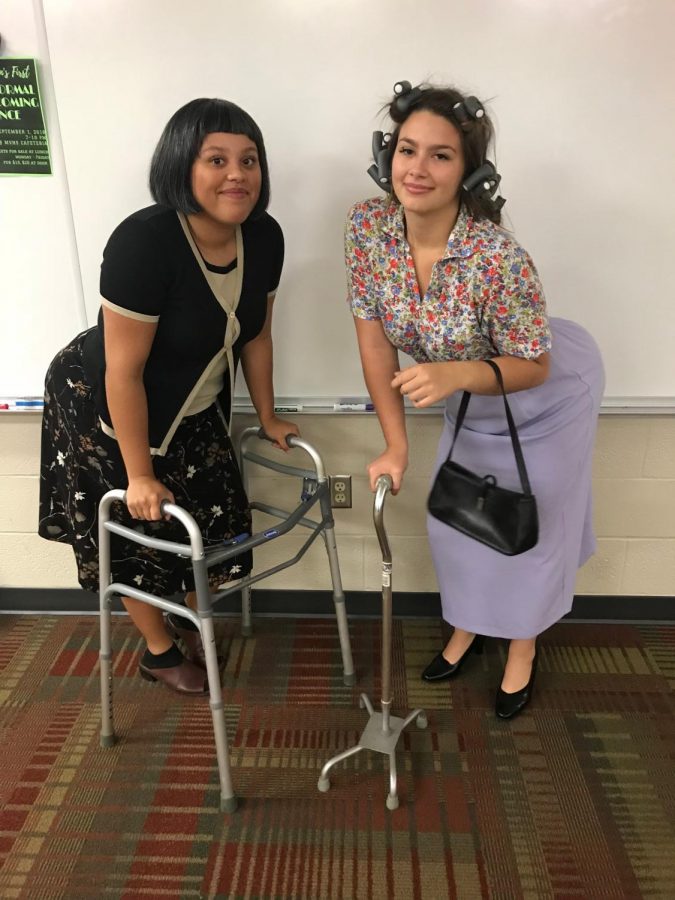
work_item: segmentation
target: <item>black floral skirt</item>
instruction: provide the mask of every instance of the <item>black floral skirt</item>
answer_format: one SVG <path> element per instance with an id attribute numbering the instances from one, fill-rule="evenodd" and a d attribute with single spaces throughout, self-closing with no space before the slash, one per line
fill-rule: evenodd
<path id="1" fill-rule="evenodd" d="M 85 331 L 55 356 L 46 377 L 41 456 L 39 534 L 45 539 L 72 544 L 77 562 L 79 583 L 85 590 L 98 591 L 98 545 L 97 516 L 100 498 L 110 489 L 127 487 L 127 477 L 118 444 L 101 430 L 92 392 L 83 375 L 82 352 Z M 185 418 L 178 427 L 165 456 L 153 456 L 154 474 L 174 495 L 176 503 L 193 515 L 202 533 L 205 549 L 251 530 L 251 513 L 227 429 L 215 405 L 202 412 Z M 135 585 L 148 592 L 166 596 L 194 588 L 190 561 L 169 553 L 156 551 L 111 534 L 112 581 Z M 114 503 L 111 516 L 119 522 L 151 536 L 181 543 L 189 543 L 186 531 L 178 521 L 143 522 L 130 517 L 123 503 Z M 208 570 L 212 589 L 251 572 L 250 550 Z"/>

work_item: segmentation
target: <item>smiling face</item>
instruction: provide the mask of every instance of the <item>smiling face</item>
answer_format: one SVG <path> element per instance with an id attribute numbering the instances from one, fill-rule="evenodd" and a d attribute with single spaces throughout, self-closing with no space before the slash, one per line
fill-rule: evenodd
<path id="1" fill-rule="evenodd" d="M 429 111 L 423 110 L 411 114 L 401 126 L 392 161 L 392 186 L 397 197 L 406 212 L 422 215 L 433 215 L 445 212 L 456 214 L 459 207 L 461 186 L 465 167 L 461 138 L 458 129 L 443 117 Z"/>
<path id="2" fill-rule="evenodd" d="M 191 179 L 192 192 L 201 209 L 201 214 L 222 225 L 240 225 L 250 214 L 256 204 L 260 194 L 262 179 L 258 153 L 255 143 L 245 135 L 218 132 L 207 135 L 192 166 Z"/>

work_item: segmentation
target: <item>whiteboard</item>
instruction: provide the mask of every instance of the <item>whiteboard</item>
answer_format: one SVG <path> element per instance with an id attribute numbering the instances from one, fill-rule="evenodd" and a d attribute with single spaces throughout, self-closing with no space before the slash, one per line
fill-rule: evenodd
<path id="1" fill-rule="evenodd" d="M 251 0 L 238 4 L 212 0 L 142 0 L 43 0 L 88 321 L 95 321 L 101 251 L 111 231 L 125 216 L 149 203 L 147 176 L 151 154 L 165 122 L 180 105 L 197 96 L 222 96 L 243 105 L 260 124 L 267 144 L 272 180 L 272 212 L 284 229 L 288 253 L 274 317 L 276 395 L 295 398 L 365 395 L 346 292 L 341 243 L 345 216 L 352 202 L 379 193 L 368 177 L 371 132 L 386 122 L 378 112 L 397 80 L 450 82 L 486 100 L 497 127 L 497 157 L 509 226 L 532 255 L 542 278 L 551 314 L 574 319 L 589 329 L 601 346 L 607 370 L 607 397 L 629 405 L 675 398 L 675 370 L 670 351 L 675 333 L 675 305 L 666 266 L 675 243 L 673 218 L 675 137 L 672 95 L 675 71 L 672 41 L 675 7 L 671 1 L 629 2 L 625 0 L 419 0 Z M 57 312 L 77 330 L 69 280 L 63 273 L 47 293 L 36 275 L 30 298 L 31 310 Z M 53 257 L 63 235 L 57 221 L 45 241 Z M 41 375 L 47 356 L 34 344 L 29 361 Z"/>
<path id="2" fill-rule="evenodd" d="M 2 314 L 0 329 L 0 397 L 41 396 L 46 368 L 54 353 L 78 331 L 87 326 L 65 168 L 61 151 L 56 107 L 40 8 L 24 0 L 3 0 L 2 57 L 38 58 L 38 72 L 50 143 L 52 176 L 0 178 L 0 307 Z"/>

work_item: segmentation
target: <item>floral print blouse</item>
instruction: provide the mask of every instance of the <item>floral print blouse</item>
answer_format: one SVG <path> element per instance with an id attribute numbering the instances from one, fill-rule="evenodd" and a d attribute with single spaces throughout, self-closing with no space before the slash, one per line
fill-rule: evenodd
<path id="1" fill-rule="evenodd" d="M 373 198 L 355 204 L 350 211 L 345 232 L 345 253 L 349 284 L 349 299 L 354 316 L 366 319 L 380 319 L 389 341 L 417 362 L 479 359 L 502 355 L 532 359 L 550 350 L 551 340 L 544 296 L 537 273 L 529 256 L 507 232 L 488 220 L 473 219 L 463 208 L 449 238 L 445 255 L 434 264 L 428 289 L 424 297 L 420 296 L 414 264 L 406 238 L 402 207 L 386 198 Z"/>

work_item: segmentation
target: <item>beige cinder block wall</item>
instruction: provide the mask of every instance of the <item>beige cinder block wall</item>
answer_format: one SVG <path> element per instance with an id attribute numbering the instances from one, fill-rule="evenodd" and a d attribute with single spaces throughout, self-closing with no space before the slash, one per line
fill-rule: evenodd
<path id="1" fill-rule="evenodd" d="M 598 552 L 579 574 L 577 592 L 581 594 L 675 596 L 675 417 L 603 415 L 600 422 L 594 472 Z M 68 588 L 77 586 L 71 548 L 44 542 L 36 534 L 39 458 L 40 416 L 34 413 L 0 414 L 0 587 Z M 342 576 L 346 590 L 380 590 L 380 554 L 372 526 L 372 499 L 365 476 L 365 465 L 382 447 L 377 420 L 373 414 L 299 415 L 302 434 L 322 452 L 328 472 L 353 475 L 353 509 L 335 511 Z M 425 536 L 424 501 L 441 421 L 437 416 L 421 415 L 409 417 L 411 462 L 403 492 L 386 500 L 385 519 L 393 550 L 396 590 L 435 592 L 436 586 Z M 318 542 L 301 563 L 261 583 L 260 587 L 306 590 L 326 589 L 330 586 L 323 548 Z M 290 509 L 300 494 L 296 482 L 266 469 L 251 468 L 250 495 Z M 257 554 L 256 566 L 269 566 L 300 544 L 301 538 L 290 535 L 273 542 Z M 307 457 L 299 450 L 292 454 L 302 468 L 307 466 Z M 253 417 L 242 416 L 236 427 L 255 423 Z M 260 444 L 264 451 L 280 457 L 279 452 Z"/>

